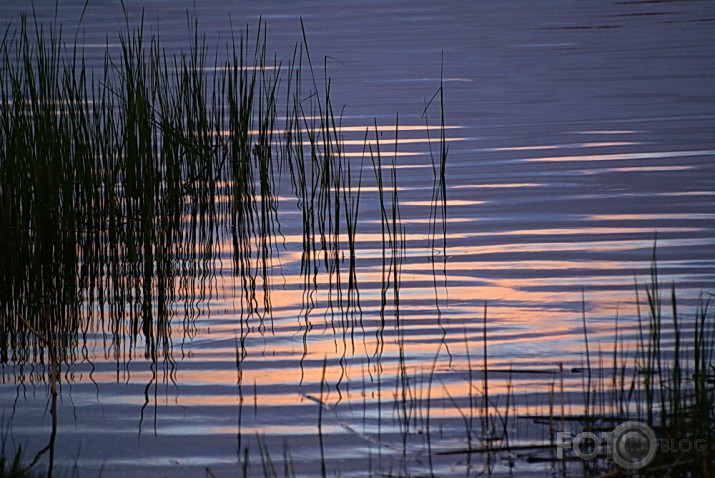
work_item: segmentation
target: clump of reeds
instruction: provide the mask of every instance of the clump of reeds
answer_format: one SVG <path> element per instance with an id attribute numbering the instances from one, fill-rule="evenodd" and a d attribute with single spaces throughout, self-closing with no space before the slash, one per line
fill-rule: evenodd
<path id="1" fill-rule="evenodd" d="M 684 314 L 677 298 L 674 284 L 668 291 L 670 315 L 663 296 L 654 249 L 649 281 L 645 289 L 646 314 L 642 314 L 640 304 L 642 298 L 636 285 L 637 314 L 634 318 L 635 334 L 623 332 L 621 316 L 615 318 L 615 330 L 606 352 L 589 336 L 585 299 L 583 317 L 584 349 L 583 366 L 571 370 L 572 376 L 582 378 L 580 393 L 572 377 L 569 393 L 565 389 L 563 364 L 556 370 L 494 370 L 489 367 L 487 318 L 485 307 L 481 366 L 474 364 L 466 343 L 467 378 L 470 394 L 468 398 L 453 398 L 445 386 L 450 406 L 457 411 L 464 425 L 464 448 L 437 451 L 436 456 L 466 455 L 467 468 L 478 463 L 489 471 L 497 458 L 514 466 L 514 457 L 521 456 L 528 462 L 545 462 L 564 475 L 580 472 L 587 475 L 619 472 L 618 467 L 603 450 L 594 460 L 579 460 L 574 455 L 561 462 L 554 452 L 560 444 L 555 443 L 556 431 L 569 431 L 572 437 L 582 432 L 599 434 L 611 431 L 622 422 L 637 421 L 649 426 L 656 433 L 658 451 L 653 461 L 637 472 L 639 476 L 708 476 L 715 463 L 715 318 L 710 305 L 711 295 L 700 295 L 689 317 Z M 552 377 L 542 391 L 524 390 L 512 382 L 512 374 L 545 374 Z M 519 434 L 519 422 L 530 422 L 544 428 L 546 439 L 543 443 Z M 529 401 L 536 402 L 536 413 L 516 413 L 509 410 L 518 403 L 529 410 Z M 506 394 L 493 394 L 493 375 L 503 375 L 497 382 L 506 387 Z M 436 440 L 427 438 L 427 448 L 434 449 Z M 414 379 L 409 386 L 409 393 L 415 395 Z M 473 378 L 473 373 L 481 373 L 481 383 Z M 425 406 L 434 407 L 437 402 L 429 399 Z M 427 417 L 434 415 L 434 410 L 426 410 Z"/>
<path id="2" fill-rule="evenodd" d="M 585 368 L 576 370 L 584 375 L 583 390 L 583 415 L 578 417 L 583 431 L 608 430 L 623 422 L 636 421 L 644 423 L 657 434 L 659 451 L 651 464 L 638 473 L 650 476 L 666 475 L 674 473 L 706 476 L 715 464 L 713 460 L 715 446 L 715 315 L 710 307 L 711 295 L 699 295 L 691 317 L 684 315 L 678 304 L 675 285 L 671 285 L 669 292 L 670 316 L 666 311 L 666 303 L 663 297 L 654 245 L 649 281 L 645 288 L 646 315 L 642 313 L 640 289 L 636 282 L 637 332 L 635 336 L 625 334 L 619 327 L 623 320 L 616 316 L 611 354 L 595 353 L 589 349 L 585 313 L 583 317 L 585 344 Z M 601 459 L 596 465 L 584 463 L 588 470 L 614 466 Z"/>
<path id="3" fill-rule="evenodd" d="M 159 385 L 157 362 L 163 361 L 168 380 L 174 380 L 173 319 L 182 315 L 184 336 L 196 334 L 193 323 L 214 294 L 221 241 L 230 239 L 242 344 L 250 330 L 267 331 L 273 317 L 271 294 L 280 263 L 279 187 L 282 173 L 287 170 L 302 221 L 301 268 L 305 333 L 321 296 L 326 323 L 341 329 L 346 354 L 356 326 L 363 327 L 358 278 L 358 236 L 360 204 L 364 197 L 362 163 L 348 162 L 343 141 L 342 110 L 334 109 L 329 76 L 319 85 L 305 35 L 288 66 L 285 111 L 280 111 L 282 62 L 268 56 L 265 25 L 261 23 L 254 39 L 247 33 L 233 38 L 223 58 L 217 52 L 212 66 L 204 39 L 189 18 L 190 46 L 179 54 L 168 55 L 157 35 L 145 35 L 143 16 L 134 28 L 125 10 L 126 27 L 119 33 L 119 54 L 106 50 L 103 64 L 95 70 L 87 66 L 80 45 L 64 42 L 61 28 L 21 19 L 18 29 L 8 27 L 0 45 L 0 219 L 0 362 L 48 364 L 45 375 L 56 401 L 63 370 L 79 359 L 88 360 L 87 336 L 101 337 L 107 357 L 126 362 L 141 352 L 152 365 L 152 378 L 144 393 Z M 399 121 L 395 127 L 395 153 L 390 164 L 383 164 L 377 131 L 373 150 L 366 135 L 362 154 L 372 159 L 382 234 L 382 277 L 378 337 L 380 345 L 390 300 L 396 328 L 400 326 L 400 284 L 406 237 L 399 210 L 397 152 Z M 435 166 L 435 208 L 440 208 L 443 228 L 446 209 L 444 174 L 446 147 L 442 133 L 439 166 Z M 303 63 L 311 75 L 303 79 Z M 286 117 L 284 130 L 276 123 Z"/>
<path id="4" fill-rule="evenodd" d="M 39 357 L 44 349 L 17 318 L 21 315 L 44 336 L 58 335 L 60 361 L 74 360 L 65 354 L 78 349 L 79 334 L 98 324 L 111 338 L 109 346 L 118 358 L 125 342 L 133 349 L 141 336 L 147 344 L 146 356 L 153 360 L 171 353 L 171 320 L 177 303 L 184 303 L 184 332 L 191 334 L 198 303 L 210 299 L 221 238 L 228 233 L 233 245 L 234 272 L 241 284 L 238 301 L 244 322 L 258 316 L 258 329 L 264 330 L 264 317 L 272 317 L 271 289 L 278 262 L 279 230 L 277 189 L 281 171 L 288 169 L 303 219 L 302 270 L 307 299 L 313 296 L 321 270 L 328 275 L 328 308 L 356 315 L 360 309 L 356 269 L 356 240 L 362 175 L 343 155 L 341 120 L 333 111 L 329 78 L 321 94 L 313 74 L 310 95 L 303 99 L 301 69 L 304 56 L 314 72 L 308 49 L 300 45 L 289 67 L 285 131 L 276 127 L 281 63 L 268 57 L 264 24 L 260 26 L 254 42 L 247 34 L 231 41 L 226 59 L 207 66 L 207 48 L 196 24 L 190 25 L 191 41 L 188 51 L 169 57 L 156 36 L 146 37 L 142 20 L 136 29 L 128 20 L 120 36 L 121 53 L 117 59 L 107 50 L 101 71 L 89 69 L 77 45 L 67 47 L 59 29 L 31 23 L 24 16 L 17 31 L 8 27 L 0 48 L 3 69 L 0 78 L 0 219 L 6 232 L 0 237 L 1 313 L 0 340 L 3 360 L 29 361 Z M 348 254 L 347 300 L 343 291 L 342 256 Z M 11 359 L 9 350 L 22 355 Z"/>
<path id="5" fill-rule="evenodd" d="M 671 314 L 669 318 L 665 314 L 654 247 L 649 284 L 646 288 L 647 315 L 644 327 L 639 305 L 638 322 L 639 328 L 638 343 L 633 363 L 634 376 L 627 392 L 623 387 L 615 397 L 621 409 L 631 410 L 630 417 L 644 421 L 657 432 L 659 438 L 675 443 L 686 440 L 692 443 L 702 442 L 707 444 L 708 453 L 699 455 L 691 450 L 678 452 L 674 450 L 657 455 L 655 466 L 679 472 L 686 470 L 705 472 L 712 463 L 712 454 L 715 449 L 715 316 L 710 308 L 710 297 L 702 295 L 698 297 L 693 317 L 686 317 L 680 312 L 674 283 L 670 289 Z M 623 362 L 618 364 L 622 370 L 627 364 Z"/>
<path id="6" fill-rule="evenodd" d="M 11 459 L 6 455 L 5 442 L 3 442 L 3 446 L 0 452 L 0 478 L 31 478 L 39 475 L 30 471 L 28 467 L 24 464 L 24 450 L 20 445 Z"/>

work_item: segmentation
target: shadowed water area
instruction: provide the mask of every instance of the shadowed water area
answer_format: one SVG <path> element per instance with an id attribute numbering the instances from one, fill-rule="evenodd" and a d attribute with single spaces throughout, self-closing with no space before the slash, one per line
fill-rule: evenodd
<path id="1" fill-rule="evenodd" d="M 604 455 L 595 460 L 557 459 L 557 432 L 608 431 L 628 419 L 648 423 L 661 438 L 703 440 L 705 448 L 676 455 L 697 477 L 715 453 L 714 363 L 715 216 L 715 9 L 707 2 L 532 2 L 527 10 L 517 2 L 352 2 L 346 7 L 327 2 L 255 5 L 148 1 L 65 3 L 60 8 L 9 1 L 0 6 L 6 31 L 0 51 L 0 339 L 3 454 L 11 459 L 21 445 L 32 471 L 84 476 L 352 476 L 595 475 L 619 468 Z M 661 452 L 654 467 L 676 457 Z"/>

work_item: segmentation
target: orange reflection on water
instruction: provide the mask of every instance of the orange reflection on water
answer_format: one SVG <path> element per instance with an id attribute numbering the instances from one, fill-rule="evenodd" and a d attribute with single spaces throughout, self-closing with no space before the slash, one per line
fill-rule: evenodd
<path id="1" fill-rule="evenodd" d="M 518 229 L 503 231 L 473 232 L 465 233 L 461 235 L 462 237 L 497 236 L 544 236 L 563 235 L 567 236 L 580 235 L 609 234 L 639 233 L 646 234 L 653 234 L 653 227 L 632 227 L 622 226 L 620 227 L 594 227 L 588 228 L 580 227 L 558 228 Z M 684 227 L 663 227 L 658 229 L 659 231 L 682 232 L 694 232 L 702 230 L 702 228 Z"/>
<path id="2" fill-rule="evenodd" d="M 460 184 L 452 186 L 452 189 L 488 189 L 511 188 L 520 188 L 537 187 L 544 186 L 544 183 L 490 183 L 486 184 L 466 184 L 468 185 Z"/>
<path id="3" fill-rule="evenodd" d="M 565 162 L 569 161 L 573 162 L 586 161 L 608 161 L 631 160 L 661 159 L 670 158 L 678 158 L 715 155 L 715 150 L 695 150 L 691 151 L 677 151 L 655 152 L 627 153 L 620 153 L 597 155 L 559 156 L 532 158 L 524 158 L 520 161 L 529 162 Z"/>
<path id="4" fill-rule="evenodd" d="M 686 219 L 690 220 L 695 219 L 715 219 L 715 214 L 707 213 L 700 213 L 689 212 L 685 213 L 662 213 L 648 214 L 644 213 L 638 214 L 618 214 L 614 213 L 589 215 L 584 219 L 592 221 L 604 220 L 613 221 L 626 221 L 649 220 L 657 220 Z"/>
<path id="5" fill-rule="evenodd" d="M 395 144 L 401 145 L 406 144 L 418 144 L 435 142 L 435 138 L 422 137 L 414 138 L 402 138 L 398 137 L 397 140 L 393 138 L 380 139 L 380 146 L 384 149 L 380 152 L 387 157 L 394 155 L 394 148 L 390 150 L 390 146 L 394 147 Z M 350 140 L 341 140 L 340 144 L 344 146 L 372 146 L 374 152 L 376 152 L 375 148 L 376 144 L 374 138 L 368 135 L 367 141 L 358 139 Z M 452 142 L 465 141 L 469 139 L 465 137 L 458 137 L 457 136 L 444 138 L 448 142 Z"/>
<path id="6" fill-rule="evenodd" d="M 478 205 L 485 204 L 486 201 L 472 200 L 447 200 L 447 206 L 465 206 Z M 402 206 L 434 206 L 436 202 L 432 201 L 428 201 L 404 201 L 399 204 Z M 424 218 L 427 220 L 429 218 Z"/>
<path id="7" fill-rule="evenodd" d="M 577 148 L 611 147 L 618 146 L 629 146 L 642 144 L 638 142 L 614 141 L 609 142 L 592 142 L 569 144 L 543 145 L 520 146 L 514 147 L 505 147 L 489 148 L 490 151 L 527 151 L 550 150 L 556 149 Z"/>

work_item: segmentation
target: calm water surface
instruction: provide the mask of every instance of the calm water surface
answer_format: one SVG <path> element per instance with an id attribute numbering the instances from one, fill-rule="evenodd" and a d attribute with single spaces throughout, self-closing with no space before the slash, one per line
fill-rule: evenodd
<path id="1" fill-rule="evenodd" d="M 147 31 L 158 32 L 167 47 L 178 51 L 187 46 L 187 8 L 197 19 L 211 49 L 262 20 L 267 22 L 269 49 L 286 61 L 301 38 L 300 17 L 321 78 L 324 55 L 332 81 L 333 104 L 345 105 L 343 130 L 348 150 L 359 161 L 365 127 L 378 122 L 386 150 L 394 149 L 395 123 L 399 124 L 398 186 L 406 243 L 401 273 L 399 329 L 391 291 L 384 325 L 380 318 L 381 280 L 378 208 L 366 192 L 357 240 L 361 314 L 331 312 L 326 283 L 319 286 L 307 317 L 300 273 L 300 216 L 287 186 L 279 205 L 284 244 L 272 283 L 273 320 L 244 319 L 240 310 L 240 279 L 233 275 L 228 237 L 208 293 L 189 306 L 177 305 L 170 350 L 154 363 L 145 357 L 143 344 L 115 347 L 99 325 L 88 334 L 86 358 L 63 368 L 57 458 L 64 469 L 78 468 L 82 476 L 154 475 L 233 476 L 242 472 L 244 450 L 249 449 L 251 475 L 263 473 L 269 457 L 281 475 L 286 461 L 299 475 L 318 476 L 324 463 L 326 475 L 357 476 L 373 473 L 458 475 L 479 472 L 487 466 L 484 458 L 437 454 L 466 447 L 464 413 L 483 389 L 481 369 L 484 307 L 486 302 L 492 405 L 510 414 L 547 414 L 549 386 L 558 381 L 559 363 L 565 364 L 567 389 L 577 397 L 582 375 L 569 372 L 583 363 L 582 296 L 593 348 L 610 346 L 617 314 L 623 331 L 633 330 L 636 309 L 633 277 L 646 282 L 655 235 L 661 279 L 675 284 L 686 321 L 700 292 L 715 291 L 715 50 L 715 9 L 710 2 L 528 2 L 407 2 L 274 2 L 227 6 L 226 2 L 145 1 L 126 1 L 130 21 L 137 22 L 143 6 Z M 30 457 L 46 444 L 50 430 L 47 383 L 37 380 L 41 367 L 4 365 L 0 397 L 9 444 L 26 444 Z M 432 189 L 432 160 L 422 110 L 438 88 L 443 71 L 448 154 L 446 278 L 430 253 L 429 214 Z M 115 1 L 90 3 L 77 36 L 90 63 L 101 64 L 106 45 L 118 52 L 117 32 L 122 26 L 121 6 Z M 553 466 L 514 453 L 491 464 L 495 473 L 547 473 Z M 548 427 L 525 419 L 509 422 L 516 444 L 548 439 Z M 56 15 L 68 39 L 75 34 L 83 3 L 67 1 Z M 9 1 L 0 6 L 2 22 L 17 22 L 26 2 Z M 49 22 L 54 16 L 54 2 L 39 2 L 37 16 Z M 504 392 L 530 395 L 507 405 Z M 565 412 L 579 413 L 576 397 Z M 429 130 L 434 151 L 439 131 Z M 509 367 L 529 373 L 504 374 Z"/>

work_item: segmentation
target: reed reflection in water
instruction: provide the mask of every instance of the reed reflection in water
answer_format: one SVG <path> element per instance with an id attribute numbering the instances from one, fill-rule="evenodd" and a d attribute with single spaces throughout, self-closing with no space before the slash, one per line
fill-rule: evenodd
<path id="1" fill-rule="evenodd" d="M 344 342 L 363 326 L 357 270 L 379 268 L 379 320 L 368 356 L 380 360 L 386 323 L 393 318 L 399 324 L 399 271 L 406 240 L 400 221 L 396 165 L 399 123 L 395 123 L 392 163 L 383 164 L 378 123 L 364 128 L 359 161 L 348 159 L 341 116 L 334 115 L 328 78 L 320 92 L 307 48 L 298 44 L 287 68 L 268 63 L 263 24 L 253 39 L 248 35 L 232 40 L 227 61 L 207 67 L 207 48 L 194 23 L 190 50 L 182 56 L 167 57 L 157 37 L 145 38 L 143 26 L 120 33 L 121 57 L 112 59 L 108 50 L 102 71 L 88 70 L 81 52 L 64 42 L 59 30 L 23 19 L 19 30 L 9 30 L 3 41 L 1 178 L 3 233 L 2 238 L 2 363 L 13 364 L 15 383 L 46 381 L 51 384 L 53 426 L 49 445 L 37 454 L 35 461 L 49 450 L 49 471 L 52 475 L 57 424 L 57 398 L 64 382 L 74 383 L 76 367 L 89 366 L 89 381 L 101 379 L 103 363 L 115 362 L 117 380 L 128 380 L 131 361 L 147 361 L 150 371 L 139 426 L 160 382 L 177 384 L 178 365 L 174 356 L 175 340 L 190 341 L 197 335 L 196 319 L 210 313 L 212 301 L 228 300 L 237 332 L 236 365 L 241 384 L 241 362 L 247 355 L 245 343 L 252 333 L 275 334 L 273 294 L 277 277 L 283 278 L 282 290 L 297 289 L 304 349 L 301 362 L 308 356 L 314 317 L 321 317 Z M 439 221 L 444 222 L 444 191 L 445 127 L 442 116 L 439 160 L 434 161 L 430 227 L 433 247 Z M 379 225 L 370 241 L 378 250 L 358 259 L 360 200 L 378 211 Z M 278 211 L 282 200 L 299 211 L 299 241 L 282 234 Z M 285 112 L 278 114 L 280 72 L 287 71 Z M 295 199 L 283 200 L 276 191 L 289 186 Z M 230 250 L 231 271 L 221 270 Z M 303 79 L 303 61 L 309 66 L 310 78 Z M 286 122 L 280 130 L 276 125 L 278 117 Z M 372 168 L 373 178 L 362 177 Z"/>

